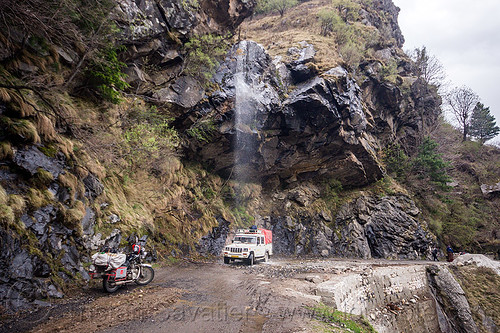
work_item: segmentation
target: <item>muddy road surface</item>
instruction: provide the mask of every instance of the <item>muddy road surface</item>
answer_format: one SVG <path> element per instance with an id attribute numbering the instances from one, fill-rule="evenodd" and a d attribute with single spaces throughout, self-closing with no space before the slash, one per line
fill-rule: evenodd
<path id="1" fill-rule="evenodd" d="M 16 320 L 11 320 L 0 328 L 1 332 L 25 331 L 34 332 L 104 332 L 108 333 L 129 332 L 275 332 L 316 332 L 319 325 L 312 308 L 322 300 L 317 286 L 335 276 L 346 274 L 364 274 L 379 267 L 394 267 L 395 271 L 402 267 L 423 267 L 430 262 L 414 261 L 311 260 L 276 260 L 266 263 L 260 263 L 251 267 L 241 264 L 226 265 L 221 262 L 205 263 L 185 262 L 167 267 L 156 268 L 154 281 L 146 287 L 131 285 L 120 288 L 115 294 L 106 295 L 98 281 L 93 282 L 86 290 L 68 299 L 53 303 L 35 316 L 21 316 Z"/>

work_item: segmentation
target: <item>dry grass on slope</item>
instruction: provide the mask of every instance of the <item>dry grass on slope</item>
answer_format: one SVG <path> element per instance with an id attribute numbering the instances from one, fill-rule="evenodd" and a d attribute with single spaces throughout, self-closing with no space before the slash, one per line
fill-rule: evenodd
<path id="1" fill-rule="evenodd" d="M 483 267 L 467 266 L 462 267 L 455 267 L 453 271 L 465 293 L 475 320 L 481 332 L 491 332 L 492 324 L 496 325 L 496 327 L 500 327 L 500 314 L 498 310 L 500 309 L 500 276 L 495 273 L 492 269 Z"/>
<path id="2" fill-rule="evenodd" d="M 288 10 L 282 18 L 278 15 L 259 16 L 252 19 L 247 19 L 243 24 L 241 30 L 241 37 L 245 39 L 253 40 L 264 46 L 265 49 L 273 56 L 285 56 L 288 49 L 293 46 L 298 46 L 298 42 L 305 41 L 313 45 L 317 51 L 315 58 L 316 62 L 321 70 L 327 70 L 338 65 L 341 61 L 340 57 L 337 50 L 337 45 L 333 37 L 320 35 L 320 24 L 317 17 L 319 11 L 329 5 L 332 1 L 322 0 L 314 0 L 302 3 L 298 6 Z"/>

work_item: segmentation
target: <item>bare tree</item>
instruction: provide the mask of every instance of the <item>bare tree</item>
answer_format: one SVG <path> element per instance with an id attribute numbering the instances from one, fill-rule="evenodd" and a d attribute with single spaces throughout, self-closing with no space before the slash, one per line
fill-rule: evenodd
<path id="1" fill-rule="evenodd" d="M 414 62 L 414 67 L 416 74 L 424 80 L 429 84 L 433 85 L 439 88 L 443 82 L 446 76 L 443 66 L 439 60 L 433 55 L 429 54 L 425 46 L 422 46 L 422 48 L 415 48 L 411 53 L 410 51 L 410 56 Z"/>
<path id="2" fill-rule="evenodd" d="M 456 87 L 446 96 L 446 100 L 455 119 L 459 125 L 462 130 L 463 136 L 463 141 L 466 141 L 469 130 L 471 116 L 475 107 L 479 101 L 479 96 L 467 86 L 460 87 Z"/>
<path id="3" fill-rule="evenodd" d="M 272 12 L 276 11 L 280 14 L 281 18 L 287 10 L 297 5 L 298 4 L 298 0 L 259 0 L 258 2 L 257 11 L 266 13 L 268 12 Z"/>

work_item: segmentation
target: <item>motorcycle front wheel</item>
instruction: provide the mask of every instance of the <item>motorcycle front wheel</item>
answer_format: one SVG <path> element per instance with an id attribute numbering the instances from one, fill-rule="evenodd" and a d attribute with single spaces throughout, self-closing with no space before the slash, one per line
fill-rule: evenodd
<path id="1" fill-rule="evenodd" d="M 141 271 L 138 277 L 135 282 L 136 284 L 141 285 L 146 285 L 150 283 L 153 280 L 154 276 L 154 269 L 148 266 L 142 266 L 141 269 Z"/>
<path id="2" fill-rule="evenodd" d="M 115 292 L 119 287 L 120 286 L 116 284 L 114 280 L 109 279 L 106 277 L 104 278 L 103 279 L 103 287 L 106 292 L 111 293 Z"/>

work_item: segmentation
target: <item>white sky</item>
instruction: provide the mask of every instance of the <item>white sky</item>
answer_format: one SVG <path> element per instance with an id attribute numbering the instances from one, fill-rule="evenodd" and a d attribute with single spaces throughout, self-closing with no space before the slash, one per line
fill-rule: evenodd
<path id="1" fill-rule="evenodd" d="M 481 0 L 477 1 L 463 0 L 392 0 L 401 10 L 399 14 L 399 24 L 406 41 L 403 48 L 409 50 L 425 45 L 430 53 L 436 56 L 444 66 L 448 78 L 451 82 L 452 87 L 464 85 L 469 87 L 479 95 L 482 103 L 490 107 L 491 114 L 495 117 L 497 123 L 500 127 L 500 90 L 498 84 L 500 77 L 500 0 Z M 500 142 L 500 135 L 491 141 Z"/>

